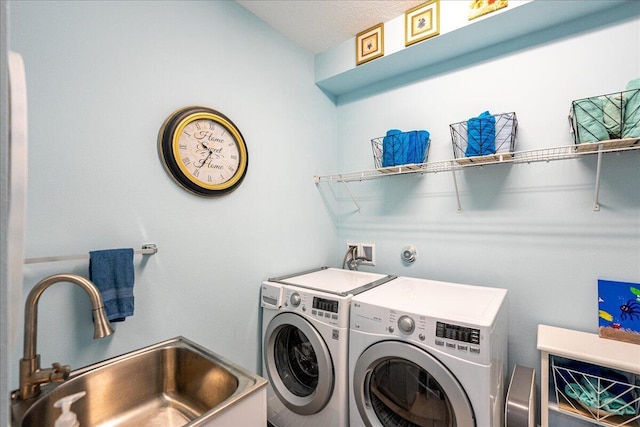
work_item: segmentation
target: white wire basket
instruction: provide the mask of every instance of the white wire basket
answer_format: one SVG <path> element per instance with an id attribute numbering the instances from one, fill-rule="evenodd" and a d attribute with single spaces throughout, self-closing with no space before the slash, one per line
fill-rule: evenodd
<path id="1" fill-rule="evenodd" d="M 456 123 L 450 125 L 454 156 L 457 162 L 461 164 L 494 162 L 503 160 L 507 156 L 511 155 L 515 150 L 518 123 L 515 111 L 492 115 L 496 122 L 491 124 L 488 120 L 474 119 Z"/>
<path id="2" fill-rule="evenodd" d="M 575 416 L 595 421 L 604 426 L 640 426 L 640 379 L 637 375 L 585 363 L 572 361 L 553 356 L 551 361 L 556 399 L 560 411 L 569 413 Z"/>
<path id="3" fill-rule="evenodd" d="M 371 141 L 375 168 L 382 172 L 396 172 L 401 168 L 405 170 L 420 169 L 422 164 L 427 162 L 430 143 L 429 133 L 425 131 L 411 131 L 407 132 L 400 132 L 381 137 L 373 138 Z"/>
<path id="4" fill-rule="evenodd" d="M 640 89 L 636 89 L 579 99 L 572 102 L 569 117 L 572 137 L 579 151 L 596 151 L 600 145 L 609 148 L 628 147 L 638 143 L 640 139 Z"/>

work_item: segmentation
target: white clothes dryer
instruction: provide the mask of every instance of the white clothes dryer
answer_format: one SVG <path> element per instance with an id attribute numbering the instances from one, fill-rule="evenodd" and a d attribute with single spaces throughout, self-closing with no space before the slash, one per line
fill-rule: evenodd
<path id="1" fill-rule="evenodd" d="M 353 296 L 376 287 L 396 277 L 372 273 L 330 268 L 323 268 L 288 276 L 263 281 L 261 291 L 263 354 L 263 375 L 268 379 L 267 396 L 267 420 L 274 427 L 303 427 L 307 426 L 330 427 L 347 427 L 349 422 L 348 409 L 348 342 L 350 302 Z"/>
<path id="2" fill-rule="evenodd" d="M 506 290 L 502 289 L 457 284 L 405 277 L 398 278 L 352 299 L 349 349 L 350 409 L 350 427 L 389 427 L 498 427 L 503 425 L 503 415 L 507 369 L 507 329 Z"/>

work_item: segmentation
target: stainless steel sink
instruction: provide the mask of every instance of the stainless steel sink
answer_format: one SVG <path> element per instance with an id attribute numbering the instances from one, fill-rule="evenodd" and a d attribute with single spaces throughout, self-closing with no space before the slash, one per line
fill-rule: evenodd
<path id="1" fill-rule="evenodd" d="M 52 404 L 60 398 L 85 390 L 86 396 L 74 403 L 71 409 L 76 413 L 81 426 L 111 427 L 116 426 L 193 426 L 216 425 L 215 420 L 254 393 L 264 391 L 266 380 L 236 365 L 183 337 L 179 337 L 73 371 L 66 382 L 44 386 L 40 395 L 30 399 L 12 401 L 13 427 L 53 426 L 61 411 Z M 254 411 L 267 410 L 254 404 Z"/>

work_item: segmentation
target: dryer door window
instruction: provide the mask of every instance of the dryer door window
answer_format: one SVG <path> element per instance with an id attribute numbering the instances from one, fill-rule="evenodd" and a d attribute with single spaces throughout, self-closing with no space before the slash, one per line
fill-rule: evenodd
<path id="1" fill-rule="evenodd" d="M 354 390 L 356 403 L 361 416 L 367 426 L 440 427 L 471 427 L 475 425 L 472 409 L 465 392 L 452 374 L 438 361 L 426 352 L 410 344 L 398 342 L 383 342 L 374 345 L 365 351 L 358 360 L 354 374 Z"/>
<path id="2" fill-rule="evenodd" d="M 288 313 L 284 313 L 275 317 L 270 323 L 265 334 L 264 353 L 266 371 L 273 390 L 278 396 L 282 403 L 295 413 L 302 415 L 310 415 L 316 413 L 325 407 L 332 395 L 334 384 L 334 372 L 330 353 L 321 335 L 312 325 L 299 315 Z"/>

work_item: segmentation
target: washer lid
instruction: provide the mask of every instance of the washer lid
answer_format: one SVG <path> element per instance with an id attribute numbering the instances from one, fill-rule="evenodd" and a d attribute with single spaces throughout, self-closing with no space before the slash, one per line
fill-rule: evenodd
<path id="1" fill-rule="evenodd" d="M 507 291 L 506 289 L 451 283 L 424 279 L 406 277 L 399 277 L 386 284 L 371 291 L 354 298 L 353 302 L 358 302 L 437 318 L 468 322 L 480 326 L 491 326 L 501 307 L 506 297 Z"/>
<path id="2" fill-rule="evenodd" d="M 386 275 L 366 272 L 323 267 L 322 268 L 277 278 L 271 278 L 269 281 L 316 290 L 343 296 L 349 295 L 355 295 L 378 286 L 395 278 L 396 276 Z"/>

